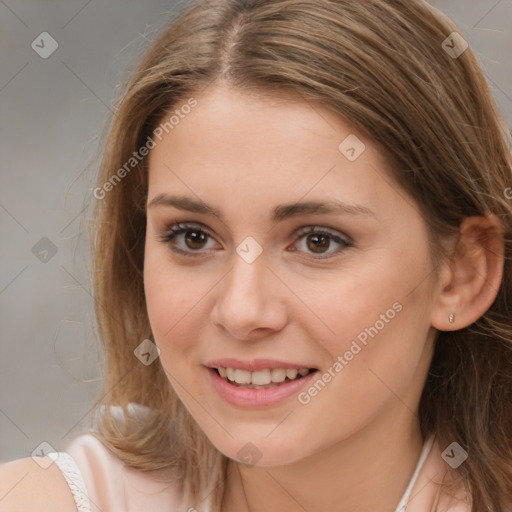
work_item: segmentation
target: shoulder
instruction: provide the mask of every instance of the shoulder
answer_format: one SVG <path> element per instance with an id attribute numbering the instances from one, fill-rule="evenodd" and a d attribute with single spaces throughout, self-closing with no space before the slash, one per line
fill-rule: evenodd
<path id="1" fill-rule="evenodd" d="M 176 483 L 177 479 L 174 469 L 149 471 L 143 471 L 128 466 L 112 452 L 93 434 L 87 433 L 76 437 L 68 446 L 65 452 L 72 457 L 80 471 L 90 503 L 95 505 L 102 511 L 117 510 L 151 510 L 155 512 L 173 510 L 182 506 L 182 494 Z"/>
<path id="2" fill-rule="evenodd" d="M 76 512 L 77 508 L 72 493 L 66 480 L 57 466 L 50 457 L 37 457 L 38 463 L 31 457 L 23 458 L 10 462 L 0 464 L 0 512 L 17 512 L 21 510 L 36 510 L 40 512 Z"/>

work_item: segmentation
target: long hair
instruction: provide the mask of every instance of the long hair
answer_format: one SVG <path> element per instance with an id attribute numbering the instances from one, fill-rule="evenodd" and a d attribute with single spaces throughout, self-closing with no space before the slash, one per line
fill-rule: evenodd
<path id="1" fill-rule="evenodd" d="M 197 1 L 182 10 L 151 45 L 125 86 L 112 118 L 94 195 L 97 199 L 91 221 L 96 315 L 105 356 L 105 379 L 94 405 L 99 411 L 96 436 L 126 464 L 144 471 L 171 467 L 180 478 L 190 504 L 197 504 L 211 491 L 215 511 L 220 510 L 228 459 L 213 446 L 173 391 L 158 359 L 147 366 L 134 357 L 134 350 L 145 340 L 153 340 L 147 314 L 143 283 L 143 270 L 148 172 L 148 159 L 141 156 L 156 138 L 158 123 L 176 109 L 184 113 L 194 105 L 194 94 L 221 82 L 244 92 L 298 94 L 306 101 L 320 101 L 384 148 L 393 162 L 393 177 L 419 205 L 432 239 L 433 258 L 443 258 L 441 237 L 456 234 L 463 218 L 494 213 L 502 223 L 505 247 L 504 275 L 496 300 L 483 316 L 467 328 L 438 334 L 433 358 L 418 409 L 423 437 L 435 433 L 441 447 L 456 440 L 470 455 L 458 471 L 472 497 L 472 511 L 490 510 L 503 512 L 499 502 L 512 496 L 512 244 L 512 204 L 505 191 L 512 186 L 510 136 L 471 48 L 465 48 L 452 21 L 421 0 L 244 0 Z M 141 418 L 129 413 L 128 403 L 140 403 L 153 412 Z M 123 423 L 112 412 L 112 405 L 126 408 Z"/>

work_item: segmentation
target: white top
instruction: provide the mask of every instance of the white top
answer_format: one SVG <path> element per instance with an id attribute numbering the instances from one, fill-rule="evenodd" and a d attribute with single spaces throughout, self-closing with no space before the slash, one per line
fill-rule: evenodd
<path id="1" fill-rule="evenodd" d="M 91 512 L 91 506 L 86 486 L 81 472 L 75 460 L 69 453 L 63 452 L 54 452 L 49 454 L 60 469 L 70 488 L 74 498 L 77 508 L 77 512 Z M 397 507 L 395 512 L 404 512 L 408 504 L 411 492 L 423 466 L 431 450 L 434 440 L 433 434 L 424 444 L 423 448 L 416 467 L 408 486 Z M 157 512 L 157 507 L 152 508 L 151 512 Z M 209 512 L 209 506 L 204 511 Z M 167 508 L 166 512 L 172 512 Z"/>
<path id="2" fill-rule="evenodd" d="M 70 488 L 77 506 L 77 512 L 90 512 L 90 504 L 85 483 L 81 473 L 73 457 L 67 453 L 63 452 L 53 452 L 48 454 L 60 469 Z"/>
<path id="3" fill-rule="evenodd" d="M 434 435 L 432 435 L 425 442 L 416 467 L 408 486 L 395 511 L 396 512 L 403 512 L 405 511 L 413 488 L 415 483 L 426 460 L 431 450 L 434 440 Z"/>

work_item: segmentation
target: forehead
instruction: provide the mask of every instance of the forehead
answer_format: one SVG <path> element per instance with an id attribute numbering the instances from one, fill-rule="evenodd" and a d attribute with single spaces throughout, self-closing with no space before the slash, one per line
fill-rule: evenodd
<path id="1" fill-rule="evenodd" d="M 149 202 L 157 194 L 164 192 L 192 196 L 206 200 L 209 196 L 219 208 L 228 200 L 237 207 L 247 208 L 252 204 L 262 200 L 269 208 L 274 204 L 297 201 L 304 196 L 309 200 L 336 199 L 351 203 L 357 203 L 396 202 L 398 187 L 390 177 L 388 159 L 380 147 L 331 110 L 317 102 L 308 102 L 292 95 L 247 94 L 233 89 L 219 87 L 192 96 L 196 103 L 193 109 L 180 109 L 187 99 L 172 108 L 179 116 L 179 122 L 166 129 L 149 156 Z M 169 114 L 162 118 L 162 124 L 169 118 Z"/>

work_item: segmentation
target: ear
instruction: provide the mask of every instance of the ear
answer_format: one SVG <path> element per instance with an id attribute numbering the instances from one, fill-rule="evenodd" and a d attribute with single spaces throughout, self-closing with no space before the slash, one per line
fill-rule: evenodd
<path id="1" fill-rule="evenodd" d="M 493 215 L 489 215 L 482 217 L 468 217 L 461 224 L 457 240 L 451 256 L 451 262 L 443 269 L 440 287 L 432 312 L 431 320 L 432 326 L 439 330 L 448 331 L 461 329 L 470 325 L 477 320 L 490 308 L 496 297 L 502 281 L 504 261 L 504 247 L 502 226 L 497 217 Z M 451 314 L 453 321 L 448 321 Z"/>

